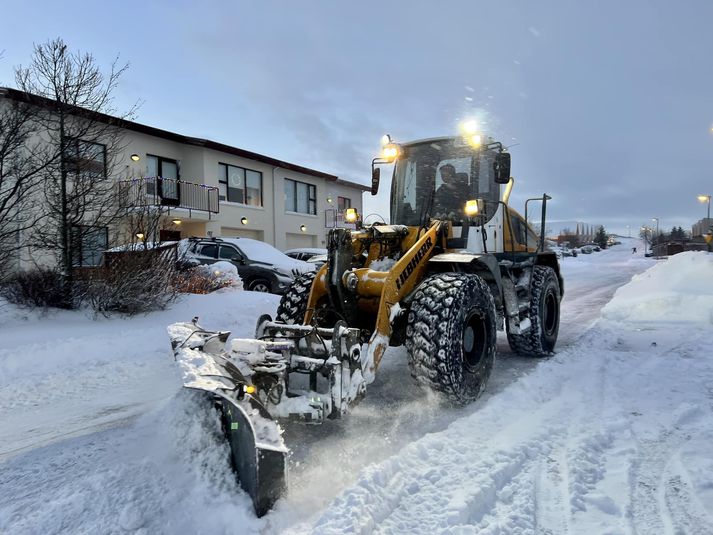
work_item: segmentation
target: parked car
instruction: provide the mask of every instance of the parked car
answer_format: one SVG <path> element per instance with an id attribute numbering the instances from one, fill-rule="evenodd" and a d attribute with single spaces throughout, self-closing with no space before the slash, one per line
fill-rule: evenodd
<path id="1" fill-rule="evenodd" d="M 309 263 L 315 265 L 317 269 L 321 268 L 328 261 L 328 257 L 327 253 L 322 255 L 318 255 L 310 257 L 307 261 Z"/>
<path id="2" fill-rule="evenodd" d="M 285 251 L 284 254 L 292 258 L 303 261 L 308 261 L 312 258 L 316 256 L 326 256 L 328 251 L 324 248 L 296 248 Z"/>
<path id="3" fill-rule="evenodd" d="M 555 252 L 558 258 L 569 257 L 577 257 L 577 249 L 571 249 L 565 245 L 555 245 L 549 247 L 549 250 Z"/>
<path id="4" fill-rule="evenodd" d="M 298 275 L 315 269 L 314 265 L 287 256 L 269 244 L 254 239 L 234 237 L 214 238 L 207 238 L 190 238 L 186 240 L 182 240 L 179 249 L 182 253 L 182 261 L 190 265 L 211 264 L 220 260 L 232 262 L 237 268 L 246 290 L 283 294 Z"/>

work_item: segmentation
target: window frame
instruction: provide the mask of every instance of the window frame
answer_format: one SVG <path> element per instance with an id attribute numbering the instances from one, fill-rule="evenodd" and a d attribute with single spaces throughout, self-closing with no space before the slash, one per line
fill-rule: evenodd
<path id="1" fill-rule="evenodd" d="M 96 267 L 102 265 L 103 255 L 104 251 L 108 248 L 108 235 L 109 231 L 107 226 L 83 225 L 72 225 L 70 228 L 70 243 L 72 247 L 72 267 Z M 98 262 L 94 263 L 85 263 L 84 258 L 85 238 L 90 229 L 97 229 L 104 234 L 104 249 L 100 252 Z M 79 239 L 77 242 L 76 229 L 79 229 Z"/>
<path id="2" fill-rule="evenodd" d="M 98 178 L 105 181 L 108 177 L 107 152 L 107 148 L 106 144 L 75 137 L 67 136 L 63 140 L 62 155 L 63 164 L 67 175 L 73 175 L 76 177 L 82 176 L 87 172 L 80 169 L 80 143 L 101 147 L 102 163 L 102 169 L 101 176 L 90 176 L 90 178 Z M 73 158 L 70 159 L 68 152 L 71 147 L 73 150 Z"/>
<path id="3" fill-rule="evenodd" d="M 218 162 L 219 170 L 218 185 L 219 183 L 219 202 L 228 202 L 250 207 L 255 208 L 260 208 L 264 207 L 264 180 L 263 173 L 257 170 L 223 162 Z M 243 201 L 230 200 L 229 176 L 229 167 L 243 170 Z M 247 204 L 248 190 L 248 171 L 258 174 L 260 179 L 259 196 L 259 205 Z M 221 185 L 225 185 L 225 195 L 221 195 Z"/>
<path id="4" fill-rule="evenodd" d="M 176 180 L 177 184 L 180 180 L 180 165 L 179 160 L 165 157 L 154 154 L 146 154 L 147 161 L 151 158 L 156 158 L 157 160 L 156 170 L 157 174 L 153 177 L 149 176 L 145 178 L 149 179 L 152 178 L 155 180 L 145 180 L 146 188 L 146 193 L 149 195 L 156 195 L 157 193 L 162 191 L 162 189 L 157 187 L 159 179 Z M 171 163 L 175 165 L 176 169 L 176 177 L 175 179 L 168 177 L 163 177 L 163 162 Z"/>
<path id="5" fill-rule="evenodd" d="M 158 160 L 157 165 L 157 173 L 156 178 L 165 178 L 172 179 L 169 177 L 163 177 L 162 170 L 162 166 L 163 162 L 173 163 L 176 167 L 176 176 L 175 180 L 180 180 L 180 168 L 179 161 L 176 159 L 169 158 L 153 154 L 146 153 L 147 160 L 150 158 L 155 158 Z"/>
<path id="6" fill-rule="evenodd" d="M 342 196 L 338 196 L 338 202 L 337 204 L 338 210 L 343 211 L 349 208 L 352 208 L 351 198 L 344 197 Z M 345 203 L 341 202 L 343 201 L 348 201 Z"/>
<path id="7" fill-rule="evenodd" d="M 317 216 L 317 185 L 284 177 L 285 185 L 285 211 L 300 214 Z M 297 190 L 298 184 L 307 185 L 307 212 L 302 212 L 298 210 L 299 201 L 298 203 Z M 293 206 L 288 208 L 287 203 L 287 191 L 288 183 L 292 183 L 294 204 Z"/>

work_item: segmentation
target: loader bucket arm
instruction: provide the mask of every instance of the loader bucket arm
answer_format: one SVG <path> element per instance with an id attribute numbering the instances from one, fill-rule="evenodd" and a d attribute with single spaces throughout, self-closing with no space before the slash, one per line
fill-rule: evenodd
<path id="1" fill-rule="evenodd" d="M 439 233 L 444 223 L 436 220 L 430 227 L 401 257 L 383 279 L 379 309 L 377 316 L 375 328 L 368 344 L 364 366 L 364 378 L 369 383 L 374 380 L 375 374 L 384 353 L 388 346 L 391 335 L 391 325 L 394 318 L 399 312 L 398 303 L 416 287 L 423 279 L 428 263 L 438 244 Z"/>

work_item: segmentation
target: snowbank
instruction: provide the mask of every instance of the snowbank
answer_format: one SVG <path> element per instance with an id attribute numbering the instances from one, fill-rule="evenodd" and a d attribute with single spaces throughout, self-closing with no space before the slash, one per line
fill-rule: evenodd
<path id="1" fill-rule="evenodd" d="M 704 252 L 687 252 L 673 256 L 639 275 L 635 275 L 630 283 L 619 288 L 611 301 L 602 310 L 602 317 L 612 321 L 632 323 L 660 322 L 713 324 L 713 256 Z"/>
<path id="2" fill-rule="evenodd" d="M 199 265 L 193 268 L 203 276 L 212 280 L 219 288 L 228 287 L 243 290 L 243 283 L 238 273 L 237 267 L 228 261 L 219 261 L 212 264 L 205 264 Z"/>

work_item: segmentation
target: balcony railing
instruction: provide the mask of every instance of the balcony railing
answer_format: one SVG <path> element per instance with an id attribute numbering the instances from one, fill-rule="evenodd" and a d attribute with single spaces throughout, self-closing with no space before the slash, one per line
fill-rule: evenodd
<path id="1" fill-rule="evenodd" d="M 219 200 L 217 187 L 160 177 L 150 177 L 123 181 L 119 182 L 125 188 L 128 204 L 136 206 L 165 206 L 171 208 L 181 208 L 191 210 L 205 211 L 210 214 L 219 212 Z"/>
<path id="2" fill-rule="evenodd" d="M 355 229 L 357 226 L 353 223 L 349 223 L 344 220 L 344 215 L 343 211 L 335 209 L 328 209 L 324 211 L 325 221 L 325 228 L 344 228 Z"/>

